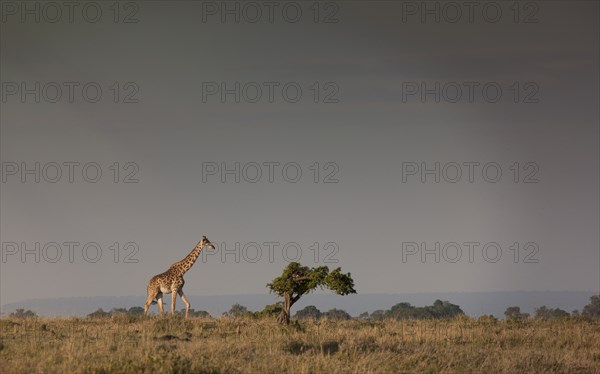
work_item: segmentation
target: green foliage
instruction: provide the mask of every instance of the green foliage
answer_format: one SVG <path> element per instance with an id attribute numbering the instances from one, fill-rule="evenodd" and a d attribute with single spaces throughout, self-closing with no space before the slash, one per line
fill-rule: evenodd
<path id="1" fill-rule="evenodd" d="M 334 308 L 324 313 L 323 312 L 323 317 L 325 317 L 332 320 L 350 320 L 352 317 L 346 311 Z"/>
<path id="2" fill-rule="evenodd" d="M 322 312 L 317 308 L 313 305 L 310 305 L 296 312 L 295 317 L 299 319 L 310 319 L 317 320 L 323 318 L 327 318 L 333 320 L 348 320 L 352 319 L 352 316 L 344 310 L 333 308 L 326 312 Z M 369 312 L 365 312 L 359 315 L 358 319 L 369 319 Z M 383 311 L 380 312 L 383 314 Z"/>
<path id="3" fill-rule="evenodd" d="M 581 313 L 582 317 L 596 318 L 600 318 L 600 295 L 595 295 L 590 298 L 590 303 L 584 307 Z"/>
<path id="4" fill-rule="evenodd" d="M 256 318 L 257 317 L 271 317 L 276 316 L 280 314 L 282 309 L 282 304 L 281 302 L 277 302 L 273 304 L 266 305 L 262 311 L 259 311 L 255 313 Z"/>
<path id="5" fill-rule="evenodd" d="M 298 263 L 292 261 L 284 270 L 281 276 L 277 277 L 270 283 L 266 285 L 273 292 L 283 297 L 286 294 L 290 294 L 303 295 L 314 290 L 318 286 L 322 284 L 326 275 L 328 270 L 327 267 L 320 267 L 311 269 L 306 266 L 302 266 Z"/>
<path id="6" fill-rule="evenodd" d="M 447 301 L 436 300 L 433 305 L 434 306 L 429 307 L 425 307 L 425 310 L 434 318 L 450 318 L 461 315 L 464 315 L 464 313 L 460 307 Z"/>
<path id="7" fill-rule="evenodd" d="M 526 319 L 530 316 L 529 315 L 528 313 L 521 313 L 520 308 L 521 307 L 516 306 L 513 306 L 509 307 L 505 310 L 504 315 L 506 319 Z"/>
<path id="8" fill-rule="evenodd" d="M 535 318 L 537 319 L 541 318 L 548 319 L 553 318 L 568 317 L 569 313 L 561 309 L 557 308 L 554 309 L 550 308 L 548 308 L 545 305 L 535 309 Z"/>
<path id="9" fill-rule="evenodd" d="M 374 320 L 393 319 L 399 320 L 410 319 L 433 319 L 452 318 L 457 316 L 464 315 L 464 313 L 459 306 L 446 301 L 436 300 L 432 306 L 417 307 L 405 302 L 399 303 L 393 306 L 388 310 L 377 310 L 370 314 L 370 319 Z"/>
<path id="10" fill-rule="evenodd" d="M 350 275 L 350 273 L 346 274 L 341 273 L 341 268 L 338 267 L 330 272 L 325 278 L 324 282 L 324 286 L 339 295 L 346 295 L 356 293 L 353 280 Z M 327 267 L 323 267 L 327 270 Z"/>
<path id="11" fill-rule="evenodd" d="M 246 315 L 251 314 L 245 306 L 238 304 L 240 303 L 237 303 L 233 304 L 228 312 L 224 312 L 223 315 L 233 317 L 240 317 Z"/>
<path id="12" fill-rule="evenodd" d="M 382 320 L 386 318 L 386 311 L 382 310 L 377 310 L 373 312 L 372 311 L 370 318 L 374 320 L 378 321 Z"/>
<path id="13" fill-rule="evenodd" d="M 25 311 L 24 309 L 15 309 L 17 310 L 9 315 L 10 317 L 23 318 L 33 318 L 37 317 L 37 314 L 34 312 L 30 310 Z"/>
<path id="14" fill-rule="evenodd" d="M 189 317 L 196 317 L 207 318 L 211 318 L 211 316 L 209 312 L 202 310 L 197 311 L 193 309 L 190 309 L 189 312 Z M 184 314 L 184 309 L 183 312 Z"/>
<path id="15" fill-rule="evenodd" d="M 296 312 L 295 317 L 299 319 L 320 319 L 322 316 L 322 312 L 317 308 L 313 305 L 310 305 Z"/>
<path id="16" fill-rule="evenodd" d="M 197 311 L 193 309 L 189 309 L 188 317 L 210 318 L 211 318 L 211 316 L 207 311 L 201 310 Z M 183 308 L 175 312 L 177 316 L 185 317 L 185 308 Z M 142 313 L 143 315 L 143 311 L 142 309 Z"/>
<path id="17" fill-rule="evenodd" d="M 134 306 L 129 309 L 125 308 L 114 308 L 107 312 L 100 308 L 94 312 L 87 315 L 88 318 L 106 318 L 114 316 L 122 315 L 131 316 L 140 316 L 144 314 L 144 309 L 138 306 Z"/>
<path id="18" fill-rule="evenodd" d="M 87 315 L 88 318 L 105 318 L 110 316 L 111 315 L 109 312 L 105 312 L 101 307 L 94 312 Z"/>
<path id="19" fill-rule="evenodd" d="M 354 289 L 354 283 L 351 277 L 350 273 L 346 274 L 341 273 L 341 269 L 337 268 L 329 272 L 329 268 L 326 266 L 311 268 L 303 266 L 296 262 L 292 262 L 284 270 L 281 276 L 277 277 L 270 283 L 266 285 L 271 291 L 283 297 L 286 293 L 301 296 L 313 291 L 318 287 L 322 289 L 326 288 L 339 295 L 346 295 L 352 293 L 357 293 Z"/>
<path id="20" fill-rule="evenodd" d="M 144 314 L 144 308 L 142 307 L 137 306 L 135 307 L 131 307 L 126 313 L 132 316 L 140 316 Z"/>

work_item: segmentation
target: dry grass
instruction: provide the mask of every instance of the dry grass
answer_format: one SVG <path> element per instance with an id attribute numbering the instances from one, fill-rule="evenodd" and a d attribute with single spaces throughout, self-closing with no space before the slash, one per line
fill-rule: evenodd
<path id="1" fill-rule="evenodd" d="M 279 327 L 273 320 L 231 319 L 184 319 L 177 317 L 130 317 L 122 315 L 106 319 L 0 319 L 1 334 L 0 349 L 0 373 L 32 373 L 41 372 L 80 373 L 270 373 L 278 372 L 309 373 L 334 372 L 352 373 L 447 372 L 517 373 L 530 372 L 571 373 L 600 373 L 600 322 L 573 318 L 550 321 L 513 322 L 463 318 L 443 321 L 312 321 L 297 323 L 289 327 Z"/>

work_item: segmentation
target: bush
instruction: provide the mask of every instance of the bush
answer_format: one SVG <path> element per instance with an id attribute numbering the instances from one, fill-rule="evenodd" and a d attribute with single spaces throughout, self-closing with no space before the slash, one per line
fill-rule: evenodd
<path id="1" fill-rule="evenodd" d="M 337 309 L 336 310 L 335 308 L 323 313 L 323 317 L 325 317 L 332 320 L 349 320 L 352 318 L 346 311 Z"/>
<path id="2" fill-rule="evenodd" d="M 595 295 L 590 298 L 590 303 L 584 307 L 581 313 L 582 316 L 592 318 L 600 318 L 600 295 Z"/>
<path id="3" fill-rule="evenodd" d="M 563 310 L 558 308 L 553 309 L 545 306 L 541 306 L 541 307 L 535 309 L 535 318 L 538 319 L 548 319 L 555 318 L 568 317 L 569 313 Z"/>
<path id="4" fill-rule="evenodd" d="M 281 313 L 282 307 L 282 303 L 280 302 L 276 302 L 276 303 L 268 305 L 266 305 L 262 311 L 255 312 L 255 316 L 260 318 L 267 317 L 273 317 L 277 316 Z"/>
<path id="5" fill-rule="evenodd" d="M 25 311 L 24 309 L 15 309 L 17 310 L 9 315 L 10 317 L 23 318 L 33 318 L 37 317 L 37 314 L 34 312 L 30 310 Z"/>
<path id="6" fill-rule="evenodd" d="M 228 312 L 224 312 L 223 314 L 224 316 L 237 317 L 245 316 L 249 314 L 250 313 L 251 314 L 245 306 L 241 305 L 238 303 L 234 304 L 233 304 Z"/>
<path id="7" fill-rule="evenodd" d="M 399 320 L 406 319 L 433 319 L 452 318 L 460 315 L 464 315 L 464 313 L 459 306 L 446 301 L 436 300 L 431 306 L 419 307 L 412 306 L 411 304 L 405 302 L 394 305 L 390 310 L 385 312 L 385 317 Z"/>
<path id="8" fill-rule="evenodd" d="M 299 319 L 313 319 L 317 320 L 321 318 L 323 314 L 320 310 L 313 305 L 310 305 L 296 312 L 295 317 Z"/>
<path id="9" fill-rule="evenodd" d="M 110 316 L 111 314 L 112 313 L 106 312 L 101 308 L 100 308 L 94 312 L 87 315 L 88 318 L 106 318 Z"/>
<path id="10" fill-rule="evenodd" d="M 520 308 L 521 307 L 516 306 L 513 306 L 509 307 L 505 310 L 504 315 L 506 319 L 526 319 L 530 316 L 529 315 L 528 313 L 521 313 Z"/>

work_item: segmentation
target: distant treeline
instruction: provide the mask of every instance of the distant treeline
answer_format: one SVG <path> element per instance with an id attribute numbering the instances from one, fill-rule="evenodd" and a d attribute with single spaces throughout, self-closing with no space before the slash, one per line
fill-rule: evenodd
<path id="1" fill-rule="evenodd" d="M 87 315 L 87 317 L 92 318 L 96 318 L 109 317 L 115 315 L 143 316 L 144 312 L 144 308 L 136 306 L 128 309 L 124 308 L 114 308 L 107 312 L 101 308 L 94 312 Z M 190 309 L 189 314 L 190 317 L 211 317 L 209 313 L 205 311 L 195 311 L 194 309 Z M 180 311 L 176 311 L 177 314 L 183 314 L 184 310 Z"/>
<path id="2" fill-rule="evenodd" d="M 401 320 L 406 319 L 429 319 L 452 318 L 460 315 L 464 315 L 464 313 L 460 307 L 447 301 L 436 300 L 431 306 L 417 307 L 405 302 L 399 303 L 393 306 L 388 310 L 376 310 L 369 315 L 365 312 L 360 315 L 359 318 L 366 318 L 374 320 L 391 319 Z"/>
<path id="3" fill-rule="evenodd" d="M 399 303 L 386 310 L 377 310 L 371 313 L 365 312 L 359 315 L 357 319 L 374 320 L 394 319 L 398 320 L 411 319 L 439 319 L 456 317 L 465 314 L 460 307 L 447 301 L 436 300 L 431 306 L 417 307 L 405 302 Z M 535 309 L 533 316 L 522 312 L 518 306 L 510 306 L 505 310 L 504 315 L 507 320 L 536 318 L 534 319 L 545 319 L 567 317 L 577 317 L 600 318 L 600 294 L 590 297 L 590 302 L 581 311 L 575 310 L 570 313 L 559 308 L 550 308 L 545 305 Z M 310 305 L 297 311 L 295 315 L 296 319 L 319 319 L 326 318 L 334 320 L 348 320 L 353 318 L 346 311 L 334 308 L 322 313 L 316 306 Z M 266 306 L 262 311 L 251 312 L 244 306 L 236 303 L 222 316 L 259 318 L 269 316 L 277 316 L 281 311 L 281 302 Z M 141 316 L 145 313 L 143 307 L 136 306 L 129 308 L 114 308 L 109 311 L 105 311 L 101 308 L 86 316 L 90 318 L 104 318 L 118 315 Z M 30 318 L 37 317 L 36 313 L 30 310 L 18 309 L 8 316 L 18 318 Z M 212 317 L 207 311 L 190 309 L 189 317 Z M 175 312 L 183 315 L 183 310 Z"/>
<path id="4" fill-rule="evenodd" d="M 581 312 L 578 310 L 574 310 L 570 313 L 559 308 L 549 308 L 545 305 L 535 309 L 533 318 L 538 319 L 545 319 L 567 317 L 577 317 L 600 318 L 600 295 L 595 295 L 590 298 L 590 303 L 585 306 L 584 307 Z M 512 306 L 507 308 L 504 314 L 507 319 L 527 319 L 531 317 L 528 313 L 522 313 L 519 306 Z"/>

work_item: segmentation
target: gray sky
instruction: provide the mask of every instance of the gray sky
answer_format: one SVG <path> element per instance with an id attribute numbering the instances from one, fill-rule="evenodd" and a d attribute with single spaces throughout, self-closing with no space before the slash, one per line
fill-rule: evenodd
<path id="1" fill-rule="evenodd" d="M 296 2 L 303 12 L 298 23 L 287 22 L 280 12 L 286 3 L 279 3 L 270 24 L 266 7 L 257 23 L 247 22 L 243 7 L 240 22 L 218 18 L 223 2 L 153 1 L 121 8 L 116 22 L 109 2 L 95 2 L 103 11 L 98 23 L 87 22 L 81 15 L 83 4 L 74 10 L 74 23 L 70 23 L 66 9 L 56 23 L 48 22 L 56 10 L 40 8 L 40 22 L 20 13 L 25 1 L 3 10 L 1 28 L 1 152 L 3 176 L 1 187 L 1 303 L 31 298 L 143 294 L 149 278 L 185 256 L 203 235 L 232 252 L 222 261 L 220 253 L 206 255 L 187 273 L 185 291 L 193 296 L 266 292 L 265 285 L 287 264 L 282 248 L 292 260 L 299 246 L 302 264 L 338 266 L 352 273 L 359 293 L 525 290 L 600 290 L 599 225 L 599 148 L 598 3 L 586 1 L 534 2 L 538 7 L 519 9 L 519 23 L 514 22 L 513 2 L 496 2 L 503 12 L 496 23 L 486 21 L 481 12 L 488 2 L 478 2 L 470 24 L 466 7 L 458 23 L 447 22 L 454 9 L 441 10 L 440 22 L 410 14 L 412 2 L 363 1 L 320 3 L 317 24 L 311 2 Z M 411 242 L 424 243 L 424 249 L 435 251 L 435 243 L 461 243 L 462 257 L 455 262 L 456 247 L 445 247 L 437 264 L 433 255 L 411 254 Z M 230 95 L 203 95 L 203 81 L 231 89 L 240 81 L 240 104 Z M 406 91 L 424 84 L 431 89 L 440 82 L 441 102 Z M 416 165 L 431 168 L 440 162 L 439 184 L 433 175 L 402 175 Z M 95 96 L 94 85 L 100 85 L 103 95 L 93 104 L 82 98 L 82 87 L 92 82 L 87 98 Z M 39 264 L 33 254 L 12 253 L 16 242 L 34 254 L 36 242 L 41 244 Z M 103 256 L 95 263 L 93 246 L 83 258 L 83 243 L 98 243 Z M 232 173 L 221 183 L 222 165 L 232 169 L 239 162 L 239 184 Z M 103 173 L 96 184 L 82 178 L 82 166 L 89 163 L 87 178 L 94 179 L 97 164 Z M 40 183 L 21 171 L 23 165 L 32 170 L 40 162 Z M 489 181 L 499 166 L 503 173 L 497 183 L 486 181 L 481 172 L 485 164 Z M 32 90 L 40 81 L 39 104 L 32 93 L 21 97 L 23 87 Z M 59 242 L 63 257 L 52 263 L 57 251 L 46 244 Z M 70 184 L 66 162 L 78 162 Z M 303 96 L 295 103 L 285 102 L 296 95 L 294 86 L 300 86 Z M 70 261 L 66 242 L 79 242 Z M 66 82 L 77 82 L 71 103 Z M 498 261 L 493 246 L 481 247 L 492 241 L 502 248 Z M 478 242 L 470 262 L 467 242 Z M 50 184 L 56 173 L 55 163 L 61 165 L 62 177 Z M 265 163 L 275 163 L 272 184 Z M 252 243 L 259 243 L 263 256 L 255 262 L 256 250 Z M 456 166 L 461 166 L 462 178 L 453 184 Z M 262 96 L 253 104 L 256 85 L 262 87 Z M 493 102 L 495 86 L 502 89 L 502 97 Z M 471 184 L 468 163 L 477 163 Z M 457 103 L 452 102 L 458 85 L 463 91 Z M 239 264 L 234 257 L 236 242 L 241 246 Z M 277 242 L 270 262 L 268 242 Z M 122 103 L 131 92 L 138 103 Z M 419 11 L 434 2 L 416 2 Z M 474 87 L 473 103 L 468 99 L 468 86 Z M 122 23 L 128 13 L 138 23 Z M 251 184 L 259 164 L 262 176 Z M 63 97 L 53 101 L 58 84 Z M 274 90 L 273 103 L 268 98 L 269 84 Z M 285 98 L 280 88 L 292 85 Z M 293 184 L 298 166 L 303 173 Z M 115 183 L 114 162 L 120 171 Z M 122 183 L 129 176 L 138 183 Z"/>

